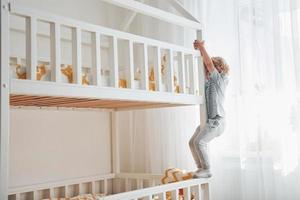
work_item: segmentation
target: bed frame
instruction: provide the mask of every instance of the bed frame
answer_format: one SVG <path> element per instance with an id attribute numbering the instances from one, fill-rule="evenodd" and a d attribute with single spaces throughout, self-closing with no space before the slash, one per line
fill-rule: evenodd
<path id="1" fill-rule="evenodd" d="M 172 199 L 179 199 L 178 190 L 184 189 L 184 199 L 191 199 L 191 194 L 197 199 L 209 200 L 209 179 L 193 179 L 165 185 L 160 185 L 161 175 L 145 174 L 129 174 L 120 172 L 119 141 L 118 131 L 115 125 L 117 118 L 116 111 L 126 110 L 193 105 L 203 105 L 203 80 L 202 62 L 199 52 L 176 45 L 111 29 L 56 15 L 42 11 L 38 11 L 19 4 L 13 3 L 8 0 L 1 0 L 1 101 L 0 170 L 0 199 L 24 200 L 28 199 L 39 200 L 44 198 L 69 197 L 86 193 L 102 193 L 109 196 L 99 198 L 107 200 L 128 199 L 166 199 L 166 193 L 171 191 Z M 45 183 L 15 188 L 8 188 L 8 182 L 9 116 L 10 106 L 58 107 L 79 108 L 111 109 L 113 150 L 112 154 L 113 170 L 112 174 L 94 176 L 51 183 Z M 9 33 L 10 29 L 9 18 L 12 14 L 23 17 L 26 23 L 26 80 L 10 79 Z M 199 22 L 193 21 L 132 0 L 101 0 L 121 7 L 171 23 L 196 30 L 198 39 L 202 38 L 202 28 Z M 51 81 L 36 81 L 36 67 L 38 63 L 37 52 L 37 20 L 50 23 Z M 62 83 L 61 64 L 61 26 L 66 26 L 72 29 L 72 59 L 74 84 Z M 81 34 L 83 30 L 92 33 L 92 85 L 82 85 L 82 54 L 81 49 L 82 41 Z M 103 34 L 111 38 L 110 57 L 111 62 L 110 75 L 110 85 L 103 87 L 101 80 L 101 44 L 100 38 Z M 124 41 L 128 49 L 128 59 L 127 88 L 119 88 L 118 40 Z M 134 44 L 142 46 L 143 63 L 140 81 L 141 86 L 138 90 L 134 86 L 135 82 L 134 71 Z M 154 52 L 153 61 L 156 91 L 149 91 L 149 72 L 148 53 L 150 46 Z M 167 90 L 163 90 L 161 66 L 161 51 L 167 52 L 168 62 L 166 85 Z M 179 90 L 175 93 L 174 78 L 174 54 L 178 64 L 178 86 Z M 202 106 L 201 111 L 201 121 L 205 120 L 205 112 Z M 190 74 L 186 81 L 186 73 Z M 174 0 L 175 4 L 179 6 L 178 2 Z"/>

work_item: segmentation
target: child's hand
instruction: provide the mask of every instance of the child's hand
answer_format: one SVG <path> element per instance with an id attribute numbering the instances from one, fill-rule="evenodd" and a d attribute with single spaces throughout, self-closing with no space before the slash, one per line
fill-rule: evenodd
<path id="1" fill-rule="evenodd" d="M 200 47 L 204 47 L 205 41 L 204 40 L 198 41 L 200 40 L 195 40 L 194 43 L 194 48 L 196 49 L 200 49 Z"/>

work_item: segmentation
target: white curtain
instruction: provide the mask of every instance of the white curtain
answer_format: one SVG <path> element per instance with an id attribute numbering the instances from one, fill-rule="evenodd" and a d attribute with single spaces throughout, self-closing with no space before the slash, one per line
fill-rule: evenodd
<path id="1" fill-rule="evenodd" d="M 300 191 L 297 183 L 300 178 L 300 52 L 300 0 L 206 0 L 201 1 L 191 0 L 183 2 L 185 6 L 205 23 L 205 38 L 210 54 L 222 56 L 227 60 L 231 67 L 230 76 L 230 83 L 227 93 L 227 128 L 225 133 L 210 144 L 211 159 L 213 175 L 212 188 L 212 199 L 245 200 L 275 200 L 284 199 L 295 200 L 300 198 Z M 199 112 L 198 107 L 126 112 L 120 114 L 120 127 L 122 127 L 122 171 L 131 171 L 160 173 L 167 167 L 174 166 L 191 170 L 195 168 L 188 146 L 188 141 L 199 121 Z"/>

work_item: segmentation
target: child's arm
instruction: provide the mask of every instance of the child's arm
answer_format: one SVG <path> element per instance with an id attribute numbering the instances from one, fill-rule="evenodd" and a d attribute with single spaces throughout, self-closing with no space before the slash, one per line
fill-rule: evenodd
<path id="1" fill-rule="evenodd" d="M 215 68 L 211 59 L 206 50 L 204 46 L 204 41 L 195 40 L 194 44 L 194 48 L 197 49 L 199 49 L 201 54 L 202 55 L 204 64 L 208 72 L 211 73 L 214 69 Z"/>

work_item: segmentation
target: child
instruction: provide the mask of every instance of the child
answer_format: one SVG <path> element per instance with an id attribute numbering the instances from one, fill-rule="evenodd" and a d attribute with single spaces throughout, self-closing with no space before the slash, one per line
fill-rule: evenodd
<path id="1" fill-rule="evenodd" d="M 194 48 L 200 50 L 201 55 L 202 55 L 206 73 L 205 93 L 207 112 L 207 116 L 208 118 L 204 127 L 200 129 L 200 126 L 198 126 L 194 134 L 190 140 L 189 145 L 194 159 L 198 168 L 196 172 L 194 173 L 194 177 L 199 178 L 208 178 L 212 176 L 210 172 L 210 166 L 208 156 L 207 144 L 214 138 L 220 136 L 224 132 L 225 126 L 225 119 L 224 121 L 225 114 L 224 107 L 225 91 L 228 84 L 228 74 L 229 68 L 224 59 L 220 57 L 214 57 L 210 58 L 204 46 L 204 41 L 195 40 L 194 44 Z"/>

